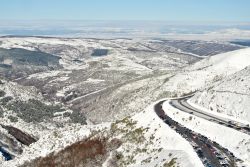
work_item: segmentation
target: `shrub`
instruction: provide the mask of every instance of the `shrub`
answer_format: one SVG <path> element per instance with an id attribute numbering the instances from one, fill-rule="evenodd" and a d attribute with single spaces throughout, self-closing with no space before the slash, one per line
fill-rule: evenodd
<path id="1" fill-rule="evenodd" d="M 63 117 L 70 117 L 71 113 L 69 112 L 65 112 L 64 114 L 63 112 Z"/>
<path id="2" fill-rule="evenodd" d="M 14 98 L 10 96 L 6 96 L 8 97 L 5 97 L 0 100 L 0 104 L 4 106 L 10 101 Z"/>
<path id="3" fill-rule="evenodd" d="M 0 97 L 4 97 L 6 94 L 4 91 L 0 90 Z"/>
<path id="4" fill-rule="evenodd" d="M 176 163 L 177 158 L 173 158 L 173 159 L 170 160 L 172 161 L 164 163 L 163 166 L 164 167 L 173 167 L 177 166 Z"/>
<path id="5" fill-rule="evenodd" d="M 47 105 L 37 100 L 32 99 L 26 102 L 22 101 L 16 101 L 7 105 L 7 107 L 10 111 L 11 110 L 17 114 L 17 116 L 24 120 L 26 122 L 42 122 L 43 120 L 47 120 L 54 117 L 54 113 L 64 111 L 60 106 L 56 105 Z"/>
<path id="6" fill-rule="evenodd" d="M 124 157 L 122 153 L 118 153 L 115 155 L 117 160 L 123 159 Z"/>
<path id="7" fill-rule="evenodd" d="M 0 117 L 3 117 L 4 112 L 2 108 L 0 106 Z"/>
<path id="8" fill-rule="evenodd" d="M 8 119 L 12 122 L 18 122 L 18 118 L 10 115 L 9 117 L 8 115 Z"/>
<path id="9" fill-rule="evenodd" d="M 86 123 L 86 118 L 84 114 L 79 111 L 73 111 L 71 115 L 70 116 L 71 121 L 75 123 L 79 123 L 83 125 L 88 123 Z"/>

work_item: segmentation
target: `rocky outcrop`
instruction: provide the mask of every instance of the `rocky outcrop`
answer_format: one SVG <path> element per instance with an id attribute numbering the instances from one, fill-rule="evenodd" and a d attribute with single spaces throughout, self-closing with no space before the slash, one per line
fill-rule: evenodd
<path id="1" fill-rule="evenodd" d="M 27 134 L 16 128 L 11 126 L 6 126 L 1 124 L 2 127 L 7 130 L 9 134 L 13 136 L 15 139 L 16 137 L 16 140 L 23 144 L 28 146 L 33 143 L 37 141 L 37 140 L 28 134 Z"/>

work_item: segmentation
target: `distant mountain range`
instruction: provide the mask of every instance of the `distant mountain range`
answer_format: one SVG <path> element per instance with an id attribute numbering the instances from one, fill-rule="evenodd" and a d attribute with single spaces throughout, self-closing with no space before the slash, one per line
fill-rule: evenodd
<path id="1" fill-rule="evenodd" d="M 250 23 L 209 23 L 197 22 L 193 23 L 183 22 L 145 21 L 88 21 L 84 20 L 72 21 L 49 21 L 43 20 L 45 21 L 0 21 L 0 35 L 4 36 L 7 35 L 30 36 L 47 36 L 82 37 L 109 38 L 128 37 L 135 38 L 133 37 L 148 38 L 171 38 L 190 39 L 191 36 L 193 40 L 194 39 L 215 39 L 219 40 L 230 39 L 245 39 L 249 38 L 250 32 Z"/>

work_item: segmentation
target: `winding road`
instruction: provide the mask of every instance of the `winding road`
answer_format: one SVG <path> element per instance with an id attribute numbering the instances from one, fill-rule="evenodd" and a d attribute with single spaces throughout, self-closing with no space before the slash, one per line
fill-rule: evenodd
<path id="1" fill-rule="evenodd" d="M 161 101 L 154 106 L 154 109 L 157 115 L 169 126 L 178 133 L 190 143 L 205 167 L 235 167 L 237 162 L 241 161 L 241 160 L 235 157 L 233 153 L 228 150 L 228 149 L 224 148 L 217 143 L 207 138 L 207 137 L 193 131 L 183 126 L 168 116 L 162 108 L 162 104 L 166 101 Z"/>
<path id="2" fill-rule="evenodd" d="M 244 124 L 236 121 L 235 120 L 231 120 L 227 118 L 220 117 L 216 115 L 215 116 L 212 112 L 210 113 L 205 112 L 192 106 L 187 102 L 190 97 L 192 97 L 193 96 L 183 97 L 185 98 L 174 99 L 170 100 L 169 104 L 175 108 L 182 111 L 196 116 L 207 120 L 227 127 L 232 128 L 243 133 L 250 135 L 250 128 L 248 124 Z"/>

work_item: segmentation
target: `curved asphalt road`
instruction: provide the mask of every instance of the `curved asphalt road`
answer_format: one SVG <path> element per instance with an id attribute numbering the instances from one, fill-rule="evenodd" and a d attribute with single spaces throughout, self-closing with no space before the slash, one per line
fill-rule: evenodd
<path id="1" fill-rule="evenodd" d="M 194 107 L 187 103 L 187 100 L 192 96 L 188 96 L 190 97 L 186 97 L 177 99 L 170 100 L 169 104 L 174 107 L 182 111 L 199 117 L 207 120 L 227 127 L 232 128 L 243 133 L 250 135 L 250 129 L 249 125 L 243 124 L 239 122 L 237 122 L 233 120 L 222 118 L 219 117 L 211 113 L 207 113 L 200 110 Z"/>
<path id="2" fill-rule="evenodd" d="M 154 109 L 157 115 L 168 125 L 188 141 L 192 146 L 196 152 L 198 156 L 204 165 L 206 167 L 235 167 L 237 162 L 241 161 L 242 160 L 236 158 L 230 151 L 225 148 L 224 148 L 217 143 L 208 139 L 208 138 L 189 129 L 181 125 L 165 114 L 164 110 L 162 108 L 162 104 L 166 101 L 161 101 L 154 106 Z"/>

